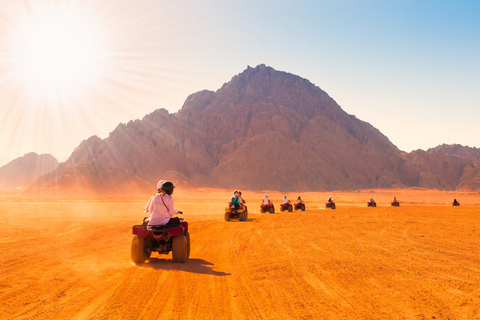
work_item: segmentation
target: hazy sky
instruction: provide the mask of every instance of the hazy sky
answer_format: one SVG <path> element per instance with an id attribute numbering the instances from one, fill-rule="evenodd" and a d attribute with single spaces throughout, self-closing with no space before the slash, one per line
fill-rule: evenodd
<path id="1" fill-rule="evenodd" d="M 0 9 L 0 157 L 0 166 L 28 152 L 50 153 L 63 162 L 81 141 L 93 135 L 104 138 L 120 123 L 139 118 L 159 108 L 165 108 L 172 112 L 179 110 L 188 95 L 204 89 L 216 90 L 249 65 L 253 67 L 261 63 L 306 78 L 325 91 L 348 113 L 370 123 L 384 134 L 400 149 L 408 152 L 452 143 L 480 147 L 480 1 L 409 1 L 344 1 L 340 0 L 292 1 L 243 1 L 81 0 L 3 0 Z"/>

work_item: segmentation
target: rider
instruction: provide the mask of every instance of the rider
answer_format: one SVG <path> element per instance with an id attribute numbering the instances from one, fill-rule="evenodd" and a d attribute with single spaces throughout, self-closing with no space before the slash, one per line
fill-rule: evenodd
<path id="1" fill-rule="evenodd" d="M 263 199 L 262 200 L 262 205 L 267 206 L 268 206 L 272 203 L 271 202 L 269 198 L 268 193 L 265 193 L 265 195 Z"/>
<path id="2" fill-rule="evenodd" d="M 236 191 L 234 192 L 234 196 L 232 196 L 229 203 L 229 207 L 237 209 L 239 209 L 241 204 L 240 199 L 239 193 L 240 192 Z"/>
<path id="3" fill-rule="evenodd" d="M 394 203 L 398 202 L 395 196 L 393 199 L 393 203 Z"/>
<path id="4" fill-rule="evenodd" d="M 332 197 L 333 196 L 329 196 L 328 201 L 328 203 L 332 203 L 333 202 Z"/>
<path id="5" fill-rule="evenodd" d="M 240 200 L 240 205 L 244 206 L 243 205 L 247 202 L 243 199 L 242 195 L 242 192 L 240 191 L 238 191 L 238 193 Z"/>
<path id="6" fill-rule="evenodd" d="M 372 197 L 370 199 L 370 203 L 373 203 L 374 201 Z"/>
<path id="7" fill-rule="evenodd" d="M 148 226 L 157 225 L 180 225 L 180 221 L 178 217 L 172 218 L 175 214 L 180 214 L 181 212 L 174 209 L 174 202 L 172 196 L 175 186 L 171 181 L 160 180 L 157 184 L 157 193 L 151 196 L 145 208 L 144 212 L 149 212 L 150 214 L 148 221 Z"/>
<path id="8" fill-rule="evenodd" d="M 287 199 L 287 196 L 284 196 L 283 202 L 284 206 L 289 206 L 290 203 L 291 205 L 291 201 Z"/>
<path id="9" fill-rule="evenodd" d="M 298 196 L 297 200 L 297 204 L 303 204 L 304 203 L 300 196 Z"/>

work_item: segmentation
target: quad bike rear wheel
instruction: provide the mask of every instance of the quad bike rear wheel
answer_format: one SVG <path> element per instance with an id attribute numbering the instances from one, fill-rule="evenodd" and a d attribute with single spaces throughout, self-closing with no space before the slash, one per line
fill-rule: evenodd
<path id="1" fill-rule="evenodd" d="M 172 238 L 172 257 L 174 262 L 178 262 L 185 263 L 188 258 L 188 249 L 187 240 L 186 236 L 183 233 L 182 235 L 178 235 Z"/>
<path id="2" fill-rule="evenodd" d="M 245 211 L 244 212 L 240 212 L 239 215 L 239 221 L 244 221 L 246 220 L 245 217 L 246 214 Z"/>
<path id="3" fill-rule="evenodd" d="M 136 265 L 141 264 L 145 262 L 150 256 L 150 251 L 149 253 L 146 249 L 146 239 L 143 237 L 139 237 L 138 235 L 134 235 L 132 239 L 131 246 L 131 259 Z"/>
<path id="4" fill-rule="evenodd" d="M 187 258 L 189 258 L 190 254 L 190 238 L 188 230 L 184 230 L 186 231 L 184 233 L 187 240 Z"/>

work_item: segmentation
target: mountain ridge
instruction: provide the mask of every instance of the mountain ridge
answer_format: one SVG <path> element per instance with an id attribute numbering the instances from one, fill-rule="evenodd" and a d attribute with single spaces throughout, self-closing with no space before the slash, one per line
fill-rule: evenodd
<path id="1" fill-rule="evenodd" d="M 445 148 L 407 154 L 401 151 L 384 135 L 372 125 L 345 112 L 327 93 L 307 80 L 295 75 L 262 65 L 250 67 L 238 74 L 216 91 L 203 90 L 188 96 L 180 111 L 171 114 L 164 109 L 158 109 L 138 120 L 119 125 L 104 139 L 93 137 L 83 141 L 67 161 L 59 165 L 57 169 L 40 177 L 30 188 L 35 191 L 68 190 L 81 193 L 83 188 L 92 193 L 128 193 L 129 188 L 141 193 L 154 188 L 155 182 L 166 175 L 180 180 L 186 185 L 237 189 L 295 191 L 337 190 L 375 188 L 431 187 L 452 190 L 456 188 L 477 188 L 478 172 L 473 161 L 477 150 L 467 152 L 471 158 L 459 161 L 453 158 L 466 152 L 459 148 L 452 150 Z M 444 161 L 452 168 L 441 171 L 435 162 Z M 71 177 L 76 174 L 82 175 L 77 180 Z M 441 152 L 458 153 L 445 155 Z"/>

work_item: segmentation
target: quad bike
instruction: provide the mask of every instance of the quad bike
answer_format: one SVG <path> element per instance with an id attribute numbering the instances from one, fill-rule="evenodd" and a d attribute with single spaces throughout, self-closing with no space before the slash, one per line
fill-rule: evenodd
<path id="1" fill-rule="evenodd" d="M 325 205 L 326 208 L 336 209 L 336 206 L 334 202 L 333 201 L 331 202 L 327 202 Z"/>
<path id="2" fill-rule="evenodd" d="M 272 214 L 275 213 L 274 205 L 272 204 L 267 204 L 269 205 L 262 204 L 260 207 L 260 212 L 263 213 L 268 212 Z"/>
<path id="3" fill-rule="evenodd" d="M 460 206 L 459 202 L 453 202 L 452 206 Z"/>
<path id="4" fill-rule="evenodd" d="M 374 201 L 371 201 L 367 202 L 367 207 L 376 207 L 376 202 Z"/>
<path id="5" fill-rule="evenodd" d="M 294 205 L 294 209 L 297 210 L 305 211 L 305 204 L 303 203 L 295 203 Z"/>
<path id="6" fill-rule="evenodd" d="M 231 221 L 231 219 L 237 219 L 240 221 L 246 221 L 248 217 L 248 211 L 246 206 L 240 206 L 238 209 L 234 207 L 226 207 L 225 210 L 225 221 Z"/>
<path id="7" fill-rule="evenodd" d="M 180 218 L 180 225 L 154 225 L 148 226 L 145 217 L 141 225 L 134 225 L 132 229 L 133 238 L 131 244 L 131 258 L 134 263 L 138 265 L 143 263 L 150 258 L 152 252 L 157 252 L 160 254 L 168 254 L 172 250 L 172 257 L 174 262 L 186 262 L 190 254 L 190 238 L 188 230 L 188 222 Z"/>
<path id="8" fill-rule="evenodd" d="M 292 204 L 290 203 L 285 203 L 280 205 L 280 211 L 284 212 L 285 211 L 292 212 L 293 210 Z"/>
<path id="9" fill-rule="evenodd" d="M 392 201 L 391 204 L 391 206 L 399 207 L 400 205 L 401 204 L 397 201 Z"/>

